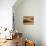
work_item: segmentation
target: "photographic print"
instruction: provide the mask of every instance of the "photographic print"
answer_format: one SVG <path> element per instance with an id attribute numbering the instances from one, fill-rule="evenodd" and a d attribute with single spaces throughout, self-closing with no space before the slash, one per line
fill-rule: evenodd
<path id="1" fill-rule="evenodd" d="M 34 16 L 23 16 L 23 24 L 27 25 L 31 25 L 34 24 Z"/>

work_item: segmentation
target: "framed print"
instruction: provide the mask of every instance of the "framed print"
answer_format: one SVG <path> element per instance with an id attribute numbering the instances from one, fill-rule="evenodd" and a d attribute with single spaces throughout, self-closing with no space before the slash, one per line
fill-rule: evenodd
<path id="1" fill-rule="evenodd" d="M 34 24 L 34 16 L 23 16 L 23 24 L 27 25 L 31 25 Z"/>

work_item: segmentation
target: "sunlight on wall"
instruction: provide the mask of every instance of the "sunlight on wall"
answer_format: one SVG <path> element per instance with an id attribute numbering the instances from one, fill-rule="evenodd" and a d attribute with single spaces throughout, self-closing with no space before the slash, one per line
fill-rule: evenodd
<path id="1" fill-rule="evenodd" d="M 12 14 L 11 13 L 9 14 L 9 12 L 11 12 L 9 9 L 7 10 L 2 11 L 0 16 L 0 25 L 1 27 L 7 27 L 8 28 L 10 27 L 11 28 L 12 27 Z M 9 10 L 9 11 L 8 11 Z M 11 14 L 11 15 L 10 14 Z M 10 15 L 10 16 L 9 15 Z"/>
<path id="2" fill-rule="evenodd" d="M 12 29 L 12 7 L 16 0 L 0 0 L 0 27 L 8 27 L 6 28 Z"/>

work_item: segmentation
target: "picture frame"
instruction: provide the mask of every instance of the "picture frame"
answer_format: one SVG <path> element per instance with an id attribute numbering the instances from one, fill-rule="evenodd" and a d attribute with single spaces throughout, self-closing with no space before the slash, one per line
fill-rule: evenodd
<path id="1" fill-rule="evenodd" d="M 23 16 L 23 24 L 28 25 L 33 25 L 34 23 L 34 16 Z"/>

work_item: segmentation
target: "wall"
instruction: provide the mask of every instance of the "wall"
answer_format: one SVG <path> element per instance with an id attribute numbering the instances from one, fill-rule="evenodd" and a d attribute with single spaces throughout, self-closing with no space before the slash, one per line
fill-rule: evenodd
<path id="1" fill-rule="evenodd" d="M 41 38 L 42 42 L 42 46 L 46 46 L 46 0 L 41 0 L 41 36 L 42 40 Z"/>
<path id="2" fill-rule="evenodd" d="M 12 6 L 13 6 L 13 4 L 16 2 L 16 0 L 0 0 L 0 26 L 3 26 L 4 27 L 4 26 L 9 28 L 12 28 Z M 41 13 L 42 15 L 40 20 L 43 20 L 39 22 L 41 23 L 41 29 L 43 30 L 41 32 L 42 39 L 41 39 L 42 40 L 42 46 L 46 46 L 46 36 L 45 36 L 46 35 L 46 28 L 45 28 L 46 27 L 46 0 L 41 0 L 41 4 L 43 5 L 41 6 L 42 7 L 41 10 L 42 10 L 42 13 Z M 25 33 L 27 33 L 27 32 L 30 34 L 30 31 L 31 31 L 32 34 L 33 34 L 34 38 L 36 37 L 36 35 L 34 36 L 34 34 L 33 33 L 38 31 L 35 31 L 34 29 L 36 29 L 36 28 L 33 28 L 33 31 L 31 31 L 33 26 L 30 26 L 29 25 L 28 26 L 27 25 L 25 26 L 25 25 L 23 25 L 22 20 L 20 19 L 19 20 L 17 18 L 19 18 L 20 17 L 21 18 L 22 17 L 23 18 L 23 17 L 22 17 L 23 15 L 22 14 L 25 10 L 23 12 L 19 14 L 19 16 L 18 17 L 16 16 L 16 19 L 19 21 L 19 23 L 18 22 L 16 23 L 16 27 L 20 32 L 24 32 L 24 35 L 27 36 Z M 24 14 L 24 15 L 31 15 L 31 13 L 30 12 L 26 14 Z M 32 4 L 35 4 L 33 2 L 35 2 L 34 0 L 30 0 L 33 1 Z M 33 14 L 32 15 L 35 15 L 36 16 L 36 18 L 39 17 L 35 15 L 35 13 Z M 33 38 L 31 34 L 31 40 Z M 15 15 L 17 15 L 16 12 L 15 12 Z M 25 6 L 26 8 L 25 9 L 29 6 L 27 6 L 27 7 Z M 34 26 L 34 27 L 37 27 L 38 28 L 37 26 Z M 40 28 L 38 32 L 40 31 Z M 16 9 L 14 9 L 15 11 Z M 17 24 L 19 25 L 17 26 Z M 18 26 L 20 26 L 19 28 Z M 30 30 L 28 30 L 29 28 Z M 38 39 L 40 39 L 40 37 Z M 37 21 L 35 22 L 36 23 Z M 36 41 L 36 38 L 35 41 Z M 31 10 L 29 9 L 31 11 Z M 45 22 L 43 23 L 43 22 Z M 25 30 L 23 31 L 23 30 Z M 37 0 L 38 1 L 38 0 Z M 24 4 L 25 5 L 25 4 Z M 36 4 L 37 5 L 37 4 Z M 35 6 L 35 5 L 34 5 Z M 33 7 L 33 6 L 32 6 Z M 20 10 L 21 11 L 21 10 Z M 28 11 L 27 11 L 28 12 Z M 30 13 L 30 14 L 29 13 Z M 40 14 L 40 13 L 39 13 Z M 21 15 L 20 14 L 21 14 Z M 21 16 L 22 15 L 22 16 Z M 21 16 L 21 17 L 20 16 Z M 39 16 L 40 17 L 40 16 Z M 39 19 L 38 19 L 39 20 Z M 20 25 L 19 24 L 20 24 Z M 17 27 L 18 27 L 18 28 Z M 30 28 L 31 28 L 31 29 Z M 37 29 L 38 30 L 38 29 Z M 29 32 L 28 31 L 29 31 Z M 38 34 L 39 35 L 39 34 Z"/>
<path id="3" fill-rule="evenodd" d="M 15 0 L 0 0 L 0 27 L 6 27 L 10 29 L 12 29 L 12 8 L 13 4 L 17 1 Z"/>
<path id="4" fill-rule="evenodd" d="M 12 14 L 13 16 L 12 11 L 12 7 L 16 1 L 17 0 L 0 0 L 0 27 L 4 27 L 3 28 L 5 27 L 9 29 L 10 31 L 12 28 L 12 21 L 13 23 L 12 18 Z M 5 34 L 6 36 L 10 35 L 10 33 L 8 30 L 7 32 L 3 31 L 4 32 L 0 34 L 1 37 L 0 38 L 5 38 Z M 0 32 L 3 32 L 1 30 L 0 28 Z M 9 38 L 9 37 L 8 36 L 8 38 Z"/>
<path id="5" fill-rule="evenodd" d="M 41 25 L 40 20 L 41 16 L 40 18 L 41 14 L 41 0 L 23 0 L 16 8 L 15 6 L 17 5 L 14 5 L 14 10 L 13 8 L 14 14 L 15 19 L 14 17 L 15 21 L 14 24 L 15 22 L 15 27 L 18 31 L 23 33 L 23 37 L 26 38 L 34 40 L 36 44 L 36 46 L 41 46 Z M 34 24 L 32 25 L 24 25 L 23 22 L 23 16 L 34 16 Z"/>

